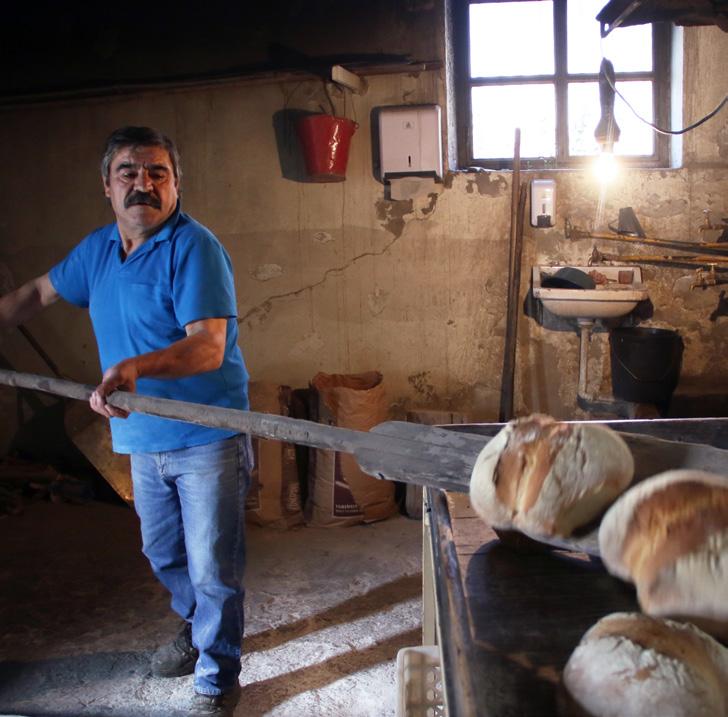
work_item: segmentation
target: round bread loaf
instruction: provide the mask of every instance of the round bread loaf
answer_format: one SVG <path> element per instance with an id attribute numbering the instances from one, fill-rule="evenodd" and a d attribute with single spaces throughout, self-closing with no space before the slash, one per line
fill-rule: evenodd
<path id="1" fill-rule="evenodd" d="M 599 532 L 600 555 L 609 572 L 635 584 L 641 608 L 649 614 L 689 620 L 708 632 L 722 639 L 728 638 L 728 477 L 694 470 L 676 470 L 659 474 L 636 485 L 619 498 L 603 518 Z"/>
<path id="2" fill-rule="evenodd" d="M 727 715 L 728 705 L 728 650 L 693 625 L 654 618 L 638 613 L 615 613 L 602 619 L 586 633 L 566 664 L 562 677 L 561 714 L 570 717 L 721 717 Z"/>
<path id="3" fill-rule="evenodd" d="M 470 483 L 471 505 L 482 519 L 495 528 L 507 529 L 516 528 L 528 534 L 547 536 L 569 536 L 574 530 L 591 522 L 629 485 L 634 473 L 634 461 L 628 446 L 615 431 L 600 425 L 562 423 L 546 415 L 536 414 L 508 423 L 482 450 L 476 461 Z"/>

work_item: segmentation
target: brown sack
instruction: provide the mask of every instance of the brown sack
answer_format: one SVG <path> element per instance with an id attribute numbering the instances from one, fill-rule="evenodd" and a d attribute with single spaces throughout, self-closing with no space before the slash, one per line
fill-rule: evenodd
<path id="1" fill-rule="evenodd" d="M 308 496 L 305 513 L 307 524 L 314 526 L 348 525 L 385 519 L 397 511 L 394 495 L 394 483 L 374 478 L 364 473 L 351 454 L 323 450 L 311 451 Z M 377 372 L 346 375 L 318 373 L 311 384 L 318 394 L 317 409 L 319 422 L 346 428 L 367 431 L 388 418 L 388 407 L 381 374 Z"/>
<path id="2" fill-rule="evenodd" d="M 246 519 L 255 524 L 283 529 L 303 523 L 303 517 L 297 468 L 295 448 L 292 444 L 266 439 L 252 438 L 255 461 L 255 467 L 251 476 L 251 484 L 246 501 Z M 290 387 L 264 382 L 250 382 L 249 387 L 251 410 L 276 415 L 289 415 L 291 391 Z"/>

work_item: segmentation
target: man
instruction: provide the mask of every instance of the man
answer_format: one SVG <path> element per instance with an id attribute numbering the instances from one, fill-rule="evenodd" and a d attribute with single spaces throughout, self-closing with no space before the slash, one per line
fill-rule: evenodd
<path id="1" fill-rule="evenodd" d="M 135 507 L 140 519 L 144 551 L 156 576 L 171 593 L 171 605 L 184 621 L 178 637 L 153 655 L 152 673 L 163 678 L 194 673 L 193 715 L 231 715 L 239 696 L 240 647 L 243 633 L 244 501 L 250 478 L 251 454 L 248 436 L 140 414 L 129 415 L 105 402 L 110 393 L 120 390 L 247 410 L 247 374 L 237 342 L 236 301 L 230 258 L 211 232 L 179 210 L 180 163 L 176 148 L 168 137 L 148 127 L 123 127 L 109 135 L 101 166 L 104 191 L 116 216 L 116 222 L 92 232 L 55 267 L 0 300 L 0 326 L 16 325 L 61 297 L 90 311 L 104 376 L 89 401 L 96 412 L 110 418 L 114 451 L 131 454 Z"/>

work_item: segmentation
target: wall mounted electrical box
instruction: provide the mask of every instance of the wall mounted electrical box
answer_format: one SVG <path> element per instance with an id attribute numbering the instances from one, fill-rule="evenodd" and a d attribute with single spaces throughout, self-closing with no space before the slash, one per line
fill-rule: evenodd
<path id="1" fill-rule="evenodd" d="M 424 176 L 442 178 L 443 172 L 442 149 L 441 108 L 437 105 L 414 105 L 410 106 L 386 107 L 379 109 L 379 119 L 380 179 L 385 182 L 388 178 L 411 176 Z"/>
<path id="2" fill-rule="evenodd" d="M 533 179 L 531 182 L 531 226 L 541 228 L 548 228 L 554 226 L 555 221 L 555 181 L 550 179 Z"/>

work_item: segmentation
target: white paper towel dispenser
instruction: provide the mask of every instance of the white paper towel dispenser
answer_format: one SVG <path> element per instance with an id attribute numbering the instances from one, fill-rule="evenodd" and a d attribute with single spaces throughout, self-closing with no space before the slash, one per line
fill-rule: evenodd
<path id="1" fill-rule="evenodd" d="M 379 116 L 380 180 L 385 181 L 394 177 L 419 176 L 442 178 L 443 172 L 441 120 L 441 108 L 437 105 L 412 105 L 380 108 Z"/>

